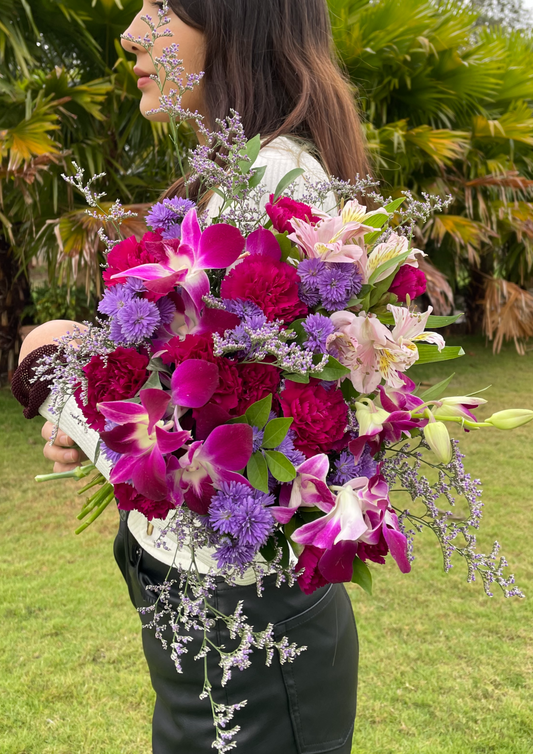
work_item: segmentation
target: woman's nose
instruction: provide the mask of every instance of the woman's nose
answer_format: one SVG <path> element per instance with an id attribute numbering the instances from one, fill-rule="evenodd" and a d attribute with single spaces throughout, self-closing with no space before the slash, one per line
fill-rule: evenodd
<path id="1" fill-rule="evenodd" d="M 141 45 L 139 45 L 137 40 L 144 37 L 146 34 L 147 28 L 144 22 L 140 18 L 140 14 L 134 18 L 134 19 L 128 28 L 123 33 L 121 37 L 121 46 L 128 52 L 138 54 L 143 49 Z"/>

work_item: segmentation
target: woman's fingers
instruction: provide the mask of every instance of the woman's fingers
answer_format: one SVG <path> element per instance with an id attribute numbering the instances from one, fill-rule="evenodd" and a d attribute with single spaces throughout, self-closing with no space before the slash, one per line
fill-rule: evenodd
<path id="1" fill-rule="evenodd" d="M 43 438 L 46 442 L 43 452 L 46 459 L 54 462 L 54 472 L 58 473 L 72 470 L 78 466 L 80 461 L 86 456 L 78 449 L 73 447 L 74 441 L 60 430 L 59 431 L 52 445 L 50 445 L 50 439 L 54 430 L 54 425 L 50 422 L 46 422 L 43 427 L 41 433 Z"/>

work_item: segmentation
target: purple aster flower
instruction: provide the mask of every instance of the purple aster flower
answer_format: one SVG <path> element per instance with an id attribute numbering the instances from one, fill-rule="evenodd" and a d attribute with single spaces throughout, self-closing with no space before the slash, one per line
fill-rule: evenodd
<path id="1" fill-rule="evenodd" d="M 104 442 L 100 438 L 100 452 L 111 464 L 115 465 L 118 461 L 121 458 L 122 454 L 114 451 L 107 447 Z M 113 429 L 118 425 L 114 422 L 110 420 L 106 419 L 105 422 L 105 430 L 109 431 Z"/>
<path id="2" fill-rule="evenodd" d="M 239 560 L 238 552 L 245 552 L 239 548 L 244 547 L 249 561 L 257 551 L 267 540 L 274 528 L 274 518 L 266 506 L 272 505 L 275 501 L 273 496 L 254 489 L 240 482 L 222 482 L 222 488 L 213 496 L 209 510 L 209 523 L 216 532 L 232 538 L 233 542 L 225 541 L 222 548 L 217 549 L 216 556 L 223 559 L 228 563 L 232 562 L 237 565 L 244 565 Z M 234 556 L 234 561 L 225 559 Z M 232 548 L 234 552 L 232 556 L 230 552 Z"/>
<path id="3" fill-rule="evenodd" d="M 125 341 L 129 343 L 138 342 L 150 337 L 161 322 L 160 314 L 156 304 L 145 299 L 133 299 L 120 309 L 116 317 L 121 328 Z"/>
<path id="4" fill-rule="evenodd" d="M 305 455 L 294 447 L 294 441 L 296 438 L 296 434 L 294 430 L 290 429 L 283 441 L 276 449 L 279 452 L 283 453 L 294 466 L 296 467 L 302 464 L 305 460 Z"/>
<path id="5" fill-rule="evenodd" d="M 176 310 L 176 306 L 172 300 L 167 297 L 162 297 L 164 298 L 159 299 L 156 304 L 159 311 L 161 322 L 164 325 L 169 324 L 173 321 Z"/>
<path id="6" fill-rule="evenodd" d="M 115 316 L 110 323 L 110 337 L 113 342 L 117 344 L 123 343 L 127 340 L 125 336 L 121 326 L 117 318 Z"/>
<path id="7" fill-rule="evenodd" d="M 111 317 L 116 316 L 121 308 L 134 298 L 134 292 L 129 288 L 127 284 L 118 284 L 106 290 L 98 306 L 98 311 Z"/>
<path id="8" fill-rule="evenodd" d="M 303 285 L 307 289 L 312 289 L 317 287 L 319 276 L 326 266 L 324 262 L 316 258 L 306 259 L 301 262 L 298 267 L 297 272 Z"/>
<path id="9" fill-rule="evenodd" d="M 331 319 L 320 314 L 312 314 L 307 317 L 302 326 L 308 336 L 307 340 L 304 342 L 304 346 L 312 350 L 317 353 L 325 354 L 327 352 L 326 345 L 327 338 L 334 333 L 335 329 Z"/>
<path id="10" fill-rule="evenodd" d="M 237 316 L 248 325 L 249 325 L 252 320 L 255 324 L 251 326 L 261 327 L 267 321 L 265 316 L 260 307 L 251 301 L 240 299 L 224 299 L 223 302 L 225 310 Z"/>
<path id="11" fill-rule="evenodd" d="M 355 265 L 352 265 L 351 285 L 350 292 L 350 298 L 356 296 L 360 293 L 363 283 L 363 275 L 360 273 Z"/>
<path id="12" fill-rule="evenodd" d="M 218 568 L 222 568 L 229 565 L 236 566 L 241 569 L 248 568 L 257 553 L 257 549 L 253 546 L 244 544 L 226 535 L 222 537 L 220 543 L 215 552 Z"/>
<path id="13" fill-rule="evenodd" d="M 311 308 L 320 305 L 320 296 L 317 289 L 307 289 L 304 285 L 300 283 L 299 286 L 299 297 L 301 301 Z"/>
<path id="14" fill-rule="evenodd" d="M 175 197 L 172 199 L 167 199 L 152 206 L 146 217 L 146 223 L 154 229 L 160 229 L 167 230 L 178 221 L 184 218 L 188 211 L 196 205 L 191 200 Z"/>
<path id="15" fill-rule="evenodd" d="M 353 455 L 348 451 L 342 451 L 339 457 L 335 462 L 335 471 L 329 478 L 327 483 L 342 486 L 354 478 L 363 477 L 371 478 L 376 474 L 377 466 L 371 455 L 369 446 L 366 446 L 357 465 Z"/>
<path id="16" fill-rule="evenodd" d="M 254 426 L 252 427 L 253 433 L 253 453 L 259 451 L 262 445 L 264 436 L 264 431 Z"/>
<path id="17" fill-rule="evenodd" d="M 127 289 L 135 293 L 141 293 L 147 290 L 146 289 L 144 282 L 138 278 L 131 277 L 122 285 Z"/>
<path id="18" fill-rule="evenodd" d="M 177 239 L 181 239 L 181 223 L 176 223 L 166 228 L 168 229 L 163 230 L 162 235 L 163 240 Z"/>
<path id="19" fill-rule="evenodd" d="M 348 302 L 351 297 L 352 279 L 352 265 L 344 264 L 326 265 L 326 267 L 320 274 L 318 278 L 318 289 L 324 308 L 328 311 L 335 311 L 343 308 Z M 347 267 L 351 269 L 341 269 Z"/>

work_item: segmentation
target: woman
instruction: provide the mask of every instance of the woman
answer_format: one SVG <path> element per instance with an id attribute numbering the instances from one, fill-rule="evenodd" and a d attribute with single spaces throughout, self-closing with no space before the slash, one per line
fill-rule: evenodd
<path id="1" fill-rule="evenodd" d="M 248 138 L 261 133 L 264 147 L 256 165 L 266 165 L 265 182 L 271 192 L 282 175 L 299 165 L 314 179 L 326 179 L 326 172 L 348 181 L 366 172 L 364 145 L 352 93 L 334 61 L 326 0 L 170 0 L 169 25 L 187 73 L 206 71 L 200 85 L 185 95 L 183 106 L 200 112 L 209 126 L 235 109 L 240 115 Z M 277 634 L 308 648 L 293 664 L 265 666 L 261 657 L 255 657 L 251 669 L 234 675 L 227 687 L 220 687 L 220 673 L 214 656 L 208 655 L 216 700 L 229 705 L 247 698 L 248 702 L 232 722 L 242 727 L 236 741 L 242 754 L 320 754 L 326 752 L 349 754 L 355 715 L 358 646 L 349 596 L 341 585 L 331 585 L 306 596 L 296 587 L 278 589 L 268 580 L 262 598 L 257 598 L 255 585 L 245 578 L 236 588 L 219 583 L 215 596 L 219 610 L 229 614 L 242 598 L 250 622 L 259 629 L 274 622 Z M 208 754 L 214 736 L 208 702 L 199 700 L 203 677 L 202 663 L 194 661 L 194 645 L 184 659 L 184 675 L 177 675 L 169 653 L 164 651 L 149 629 L 143 632 L 144 648 L 157 698 L 153 724 L 153 751 L 157 754 Z M 174 555 L 155 545 L 161 527 L 148 527 L 145 517 L 135 512 L 128 521 L 123 517 L 114 550 L 135 607 L 147 607 L 153 598 L 148 586 L 166 580 Z M 158 107 L 160 93 L 157 83 L 149 77 L 155 72 L 151 55 L 134 41 L 148 31 L 140 16 L 155 16 L 162 4 L 145 1 L 122 42 L 126 50 L 136 55 L 135 71 L 142 96 L 140 106 L 144 116 L 155 120 L 162 116 L 149 112 Z M 46 444 L 44 453 L 58 472 L 71 468 L 81 459 L 71 440 L 60 433 L 53 446 Z M 70 330 L 72 322 L 53 322 L 36 329 L 24 342 L 21 358 Z M 169 42 L 161 37 L 152 53 L 155 58 Z M 182 180 L 168 190 L 167 196 L 181 193 Z M 47 422 L 42 436 L 49 439 L 52 428 Z M 211 565 L 209 553 L 204 553 L 204 571 Z M 181 552 L 177 561 L 186 566 L 188 556 Z M 222 632 L 221 643 L 232 643 Z M 172 599 L 181 599 L 176 590 Z M 208 208 L 214 211 L 215 199 Z"/>

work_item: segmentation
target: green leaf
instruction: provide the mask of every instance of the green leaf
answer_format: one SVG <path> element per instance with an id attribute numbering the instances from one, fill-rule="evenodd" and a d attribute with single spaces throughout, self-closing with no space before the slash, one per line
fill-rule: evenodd
<path id="1" fill-rule="evenodd" d="M 380 277 L 382 273 L 390 270 L 393 271 L 397 270 L 401 263 L 407 259 L 412 252 L 411 249 L 392 258 L 387 260 L 377 267 L 371 275 L 369 279 L 369 283 L 374 283 L 378 277 Z"/>
<path id="2" fill-rule="evenodd" d="M 267 463 L 262 453 L 259 451 L 252 455 L 246 468 L 247 477 L 249 482 L 256 489 L 267 493 L 269 492 L 268 483 L 268 472 Z"/>
<path id="3" fill-rule="evenodd" d="M 388 214 L 383 212 L 379 212 L 375 214 L 370 216 L 365 216 L 363 219 L 363 225 L 378 229 L 382 228 L 389 218 Z"/>
<path id="4" fill-rule="evenodd" d="M 313 374 L 315 378 L 326 381 L 335 381 L 350 374 L 350 370 L 341 364 L 338 360 L 331 356 L 330 356 L 325 368 L 321 372 Z"/>
<path id="5" fill-rule="evenodd" d="M 376 284 L 370 294 L 369 299 L 369 307 L 370 309 L 378 304 L 384 295 L 386 293 L 387 293 L 393 281 L 396 274 L 396 270 L 386 278 L 382 281 Z"/>
<path id="6" fill-rule="evenodd" d="M 268 467 L 274 478 L 281 482 L 286 483 L 295 479 L 296 475 L 296 471 L 294 466 L 284 454 L 278 451 L 268 450 L 265 453 L 266 460 Z"/>
<path id="7" fill-rule="evenodd" d="M 252 170 L 252 174 L 248 182 L 248 187 L 253 188 L 257 187 L 261 182 L 263 178 L 266 171 L 267 166 L 261 166 L 263 167 L 256 168 Z"/>
<path id="8" fill-rule="evenodd" d="M 287 232 L 282 233 L 273 233 L 280 246 L 281 252 L 281 257 L 282 261 L 286 262 L 290 258 L 299 261 L 300 259 L 299 253 L 297 249 L 288 238 Z"/>
<path id="9" fill-rule="evenodd" d="M 248 141 L 244 150 L 244 154 L 250 158 L 250 161 L 239 161 L 238 165 L 243 175 L 249 172 L 258 157 L 261 147 L 261 138 L 259 134 Z"/>
<path id="10" fill-rule="evenodd" d="M 350 379 L 345 379 L 341 384 L 341 391 L 345 400 L 349 402 L 355 400 L 360 395 L 353 385 Z"/>
<path id="11" fill-rule="evenodd" d="M 295 168 L 287 173 L 279 182 L 276 188 L 274 195 L 274 202 L 279 198 L 286 189 L 299 177 L 304 174 L 305 170 L 300 168 Z"/>
<path id="12" fill-rule="evenodd" d="M 282 554 L 281 563 L 284 568 L 288 567 L 290 562 L 290 555 L 289 546 L 286 538 L 280 530 L 276 530 L 273 535 L 269 538 L 267 542 L 260 550 L 260 552 L 267 562 L 271 562 L 275 559 L 278 549 L 282 548 Z"/>
<path id="13" fill-rule="evenodd" d="M 282 417 L 271 420 L 265 427 L 263 442 L 261 447 L 268 448 L 277 448 L 285 438 L 293 421 L 293 417 L 285 418 Z"/>
<path id="14" fill-rule="evenodd" d="M 415 364 L 422 364 L 433 363 L 455 359 L 464 355 L 465 353 L 462 347 L 458 346 L 446 346 L 439 352 L 436 345 L 416 342 L 416 343 L 419 354 L 419 357 Z"/>
<path id="15" fill-rule="evenodd" d="M 302 325 L 305 320 L 306 319 L 302 318 L 294 321 L 290 326 L 290 330 L 294 331 L 296 335 L 296 338 L 294 342 L 298 343 L 301 346 L 308 336 Z"/>
<path id="16" fill-rule="evenodd" d="M 297 383 L 303 384 L 307 384 L 310 382 L 310 378 L 309 374 L 304 374 L 306 375 L 301 374 L 291 373 L 283 373 L 283 377 L 287 380 Z"/>
<path id="17" fill-rule="evenodd" d="M 245 414 L 246 419 L 249 424 L 258 428 L 261 429 L 266 425 L 272 408 L 272 394 L 270 394 L 263 399 L 251 405 L 247 410 Z"/>
<path id="18" fill-rule="evenodd" d="M 370 595 L 372 595 L 372 575 L 370 570 L 366 564 L 361 559 L 356 556 L 353 565 L 353 569 L 352 582 L 358 584 L 366 592 Z"/>
<path id="19" fill-rule="evenodd" d="M 462 315 L 461 312 L 460 314 L 448 316 L 438 316 L 430 315 L 427 322 L 427 328 L 435 329 L 448 326 L 456 322 Z M 387 312 L 379 315 L 379 319 L 383 324 L 390 325 L 394 325 L 394 318 L 392 314 Z"/>
<path id="20" fill-rule="evenodd" d="M 267 562 L 271 562 L 275 559 L 277 547 L 277 538 L 275 534 L 269 538 L 264 546 L 260 548 L 260 553 Z"/>
<path id="21" fill-rule="evenodd" d="M 230 424 L 249 424 L 245 415 L 241 415 L 243 416 L 235 417 L 230 419 L 225 423 Z"/>
<path id="22" fill-rule="evenodd" d="M 439 398 L 446 389 L 452 380 L 455 375 L 454 372 L 450 377 L 438 383 L 431 387 L 419 396 L 423 401 L 435 400 Z"/>
<path id="23" fill-rule="evenodd" d="M 384 207 L 388 213 L 394 213 L 401 205 L 406 199 L 406 197 L 405 196 L 392 201 Z"/>

